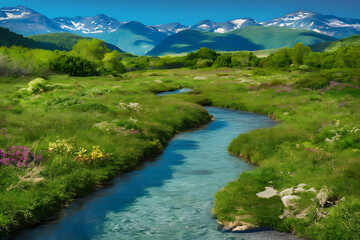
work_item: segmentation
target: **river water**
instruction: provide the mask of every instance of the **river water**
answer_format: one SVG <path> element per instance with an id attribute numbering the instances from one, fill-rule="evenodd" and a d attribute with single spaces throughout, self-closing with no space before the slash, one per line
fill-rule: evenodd
<path id="1" fill-rule="evenodd" d="M 236 179 L 241 172 L 252 170 L 253 166 L 240 159 L 228 154 L 227 149 L 229 144 L 238 134 L 248 132 L 254 129 L 274 126 L 276 123 L 263 115 L 211 107 L 206 107 L 210 114 L 214 116 L 216 120 L 203 127 L 176 135 L 169 143 L 163 154 L 154 160 L 147 162 L 139 169 L 122 175 L 113 180 L 110 187 L 98 190 L 86 198 L 77 200 L 68 207 L 62 210 L 55 220 L 27 231 L 15 237 L 15 239 L 96 239 L 147 240 L 157 239 L 161 240 L 182 239 L 188 240 L 199 239 L 213 240 L 224 239 L 299 239 L 295 236 L 270 230 L 246 233 L 231 233 L 218 231 L 216 221 L 212 215 L 211 211 L 214 199 L 214 194 L 231 181 Z"/>

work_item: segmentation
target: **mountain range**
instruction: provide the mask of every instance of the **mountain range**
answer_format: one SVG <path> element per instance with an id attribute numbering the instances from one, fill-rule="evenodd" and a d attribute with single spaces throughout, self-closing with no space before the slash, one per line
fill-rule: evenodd
<path id="1" fill-rule="evenodd" d="M 115 45 L 127 52 L 139 55 L 144 55 L 164 40 L 185 30 L 195 30 L 213 33 L 225 34 L 229 32 L 247 27 L 260 26 L 274 26 L 308 30 L 313 31 L 336 38 L 348 37 L 356 34 L 360 34 L 360 19 L 342 18 L 330 15 L 324 15 L 307 11 L 297 11 L 286 15 L 282 17 L 263 22 L 258 22 L 250 18 L 241 18 L 234 20 L 223 22 L 213 22 L 209 20 L 204 20 L 192 26 L 186 26 L 180 23 L 172 23 L 148 26 L 136 21 L 125 22 L 121 22 L 114 18 L 101 14 L 91 17 L 59 17 L 51 19 L 39 13 L 24 6 L 19 6 L 15 7 L 4 7 L 0 9 L 0 27 L 7 28 L 14 32 L 25 36 L 48 33 L 65 32 L 77 34 L 82 36 L 98 38 Z"/>

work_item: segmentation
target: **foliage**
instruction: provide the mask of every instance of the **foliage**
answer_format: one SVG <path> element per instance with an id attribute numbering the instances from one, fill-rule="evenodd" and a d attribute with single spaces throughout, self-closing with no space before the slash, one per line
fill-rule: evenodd
<path id="1" fill-rule="evenodd" d="M 94 64 L 89 61 L 79 57 L 74 56 L 67 54 L 59 54 L 50 64 L 50 69 L 53 71 L 60 73 L 66 73 L 72 76 L 91 76 L 96 74 L 96 70 Z"/>
<path id="2" fill-rule="evenodd" d="M 314 90 L 320 89 L 328 85 L 329 83 L 329 79 L 328 81 L 325 77 L 319 76 L 313 76 L 310 78 L 303 78 L 296 81 L 295 86 L 303 88 L 316 89 Z"/>
<path id="3" fill-rule="evenodd" d="M 121 53 L 115 50 L 109 53 L 105 53 L 103 58 L 102 60 L 102 64 L 104 68 L 104 70 L 111 73 L 118 74 L 126 72 L 125 67 L 122 63 L 121 60 L 122 59 L 120 54 Z"/>
<path id="4" fill-rule="evenodd" d="M 70 33 L 58 32 L 60 33 L 52 33 L 36 35 L 28 36 L 27 38 L 31 39 L 44 46 L 46 46 L 45 50 L 46 49 L 50 50 L 71 51 L 73 47 L 78 41 L 80 39 L 91 39 L 74 34 Z M 114 51 L 115 50 L 121 52 L 123 51 L 119 49 L 119 48 L 111 44 L 102 41 L 102 44 L 107 46 L 110 50 Z"/>

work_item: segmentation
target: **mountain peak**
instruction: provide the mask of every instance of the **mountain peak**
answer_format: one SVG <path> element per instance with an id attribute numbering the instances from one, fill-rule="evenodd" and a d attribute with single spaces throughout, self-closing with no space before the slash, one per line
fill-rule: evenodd
<path id="1" fill-rule="evenodd" d="M 19 5 L 15 7 L 4 7 L 0 9 L 0 11 L 9 12 L 27 12 L 31 14 L 37 14 L 39 13 L 23 5 Z"/>

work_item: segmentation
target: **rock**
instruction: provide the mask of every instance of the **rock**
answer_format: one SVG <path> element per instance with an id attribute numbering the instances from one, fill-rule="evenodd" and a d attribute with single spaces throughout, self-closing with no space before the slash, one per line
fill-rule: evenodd
<path id="1" fill-rule="evenodd" d="M 313 187 L 305 191 L 310 192 L 310 191 L 316 193 L 317 193 L 316 189 Z"/>
<path id="2" fill-rule="evenodd" d="M 288 217 L 292 215 L 290 211 L 288 209 L 284 209 L 284 213 L 278 217 L 280 218 L 278 219 L 283 219 Z"/>
<path id="3" fill-rule="evenodd" d="M 260 192 L 256 194 L 259 198 L 270 198 L 276 196 L 280 195 L 279 194 L 277 190 L 272 187 L 267 187 L 266 186 L 265 191 Z"/>
<path id="4" fill-rule="evenodd" d="M 221 222 L 217 220 L 218 226 L 217 230 L 218 229 L 220 231 L 226 231 L 239 232 L 257 228 L 258 226 L 245 222 L 242 221 L 238 219 L 233 222 Z M 244 217 L 246 217 L 245 215 Z"/>
<path id="5" fill-rule="evenodd" d="M 331 191 L 327 186 L 323 186 L 317 195 L 316 198 L 319 202 L 319 203 L 321 206 L 323 208 L 327 201 L 331 193 Z"/>
<path id="6" fill-rule="evenodd" d="M 294 207 L 297 205 L 294 202 L 294 200 L 300 199 L 300 197 L 293 195 L 288 195 L 281 197 L 281 200 L 286 208 L 289 207 Z"/>
<path id="7" fill-rule="evenodd" d="M 284 190 L 280 192 L 280 197 L 283 197 L 284 196 L 293 194 L 294 190 L 294 189 L 292 186 L 291 188 L 285 189 Z"/>
<path id="8" fill-rule="evenodd" d="M 295 218 L 306 218 L 306 217 L 310 212 L 310 207 L 305 208 L 302 212 L 298 213 L 300 214 L 295 215 Z"/>
<path id="9" fill-rule="evenodd" d="M 303 188 L 308 184 L 301 183 L 303 184 L 298 184 L 297 188 L 293 191 L 296 193 L 303 192 L 307 191 Z"/>
<path id="10" fill-rule="evenodd" d="M 244 225 L 240 226 L 238 226 L 232 229 L 233 232 L 239 231 L 243 231 L 247 230 L 252 229 L 252 227 Z"/>
<path id="11" fill-rule="evenodd" d="M 307 186 L 307 184 L 301 183 L 300 185 L 299 183 L 297 187 L 300 188 L 305 188 L 303 187 Z"/>

